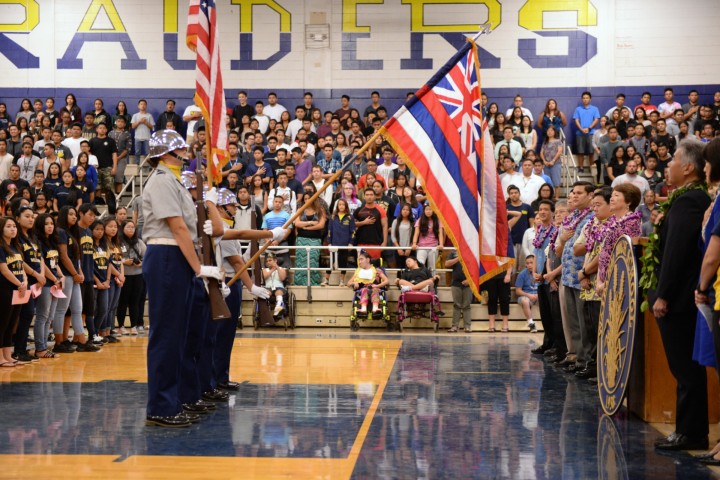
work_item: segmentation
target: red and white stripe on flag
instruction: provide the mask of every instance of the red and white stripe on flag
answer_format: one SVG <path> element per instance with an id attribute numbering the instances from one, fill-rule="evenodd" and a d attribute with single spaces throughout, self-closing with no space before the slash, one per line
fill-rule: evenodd
<path id="1" fill-rule="evenodd" d="M 216 184 L 222 180 L 221 171 L 229 159 L 227 151 L 228 141 L 226 123 L 226 105 L 222 79 L 219 40 L 219 33 L 217 27 L 217 12 L 214 0 L 191 0 L 189 10 L 186 42 L 188 47 L 196 53 L 196 92 L 194 98 L 197 105 L 202 111 L 208 140 L 208 157 L 207 161 L 208 177 Z"/>

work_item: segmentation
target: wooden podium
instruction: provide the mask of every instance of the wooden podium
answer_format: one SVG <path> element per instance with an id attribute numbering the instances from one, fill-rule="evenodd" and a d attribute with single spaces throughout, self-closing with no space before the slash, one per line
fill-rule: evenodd
<path id="1" fill-rule="evenodd" d="M 675 423 L 676 395 L 676 381 L 670 372 L 656 320 L 651 311 L 647 310 L 644 315 L 638 318 L 632 368 L 630 373 L 627 397 L 627 405 L 630 411 L 646 422 L 665 423 Z M 716 423 L 720 420 L 720 388 L 717 371 L 713 368 L 707 368 L 708 388 L 709 422 Z M 687 320 L 695 322 L 695 318 Z"/>

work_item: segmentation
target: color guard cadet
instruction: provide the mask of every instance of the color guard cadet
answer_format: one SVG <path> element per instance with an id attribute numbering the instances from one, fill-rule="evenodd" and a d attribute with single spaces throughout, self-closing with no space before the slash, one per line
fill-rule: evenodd
<path id="1" fill-rule="evenodd" d="M 197 213 L 192 197 L 180 182 L 182 165 L 187 156 L 187 145 L 181 135 L 171 130 L 161 130 L 153 134 L 150 140 L 150 153 L 146 159 L 157 168 L 144 189 L 142 208 L 145 219 L 143 238 L 148 247 L 142 267 L 148 295 L 149 307 L 150 332 L 147 353 L 148 381 L 148 396 L 146 425 L 155 425 L 165 427 L 186 427 L 200 417 L 193 414 L 183 413 L 178 390 L 180 382 L 180 367 L 183 355 L 187 330 L 192 310 L 196 277 L 223 279 L 219 267 L 201 265 L 194 246 L 197 239 Z"/>

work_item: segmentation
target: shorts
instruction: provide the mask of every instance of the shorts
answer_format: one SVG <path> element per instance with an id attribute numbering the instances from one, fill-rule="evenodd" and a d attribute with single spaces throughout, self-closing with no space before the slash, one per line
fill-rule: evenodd
<path id="1" fill-rule="evenodd" d="M 80 285 L 82 302 L 82 314 L 90 317 L 94 317 L 94 310 L 96 299 L 96 292 L 94 287 L 94 283 L 89 282 L 85 282 Z"/>
<path id="2" fill-rule="evenodd" d="M 522 296 L 518 298 L 518 302 L 519 304 L 523 302 L 529 302 L 529 304 L 531 307 L 535 305 L 538 302 L 530 300 L 530 298 L 526 296 Z"/>
<path id="3" fill-rule="evenodd" d="M 370 258 L 376 260 L 380 259 L 382 254 L 382 250 L 378 249 L 368 248 L 371 247 L 376 247 L 379 245 L 358 245 L 359 247 L 363 247 L 366 252 Z"/>
<path id="4" fill-rule="evenodd" d="M 118 160 L 116 175 L 114 176 L 114 180 L 115 184 L 125 184 L 125 175 L 124 175 L 127 164 L 127 157 L 123 157 L 123 158 Z"/>
<path id="5" fill-rule="evenodd" d="M 112 172 L 112 167 L 107 167 L 98 169 L 98 185 L 97 190 L 102 190 L 113 191 L 114 185 L 114 177 L 111 172 Z"/>
<path id="6" fill-rule="evenodd" d="M 592 143 L 592 135 L 586 135 L 576 134 L 575 140 L 576 142 L 576 153 L 582 155 L 589 155 L 594 153 L 594 149 Z"/>

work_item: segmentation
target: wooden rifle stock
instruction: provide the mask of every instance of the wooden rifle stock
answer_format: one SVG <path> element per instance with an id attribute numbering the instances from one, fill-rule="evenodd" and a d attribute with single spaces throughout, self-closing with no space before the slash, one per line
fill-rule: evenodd
<path id="1" fill-rule="evenodd" d="M 271 326 L 275 324 L 275 321 L 272 314 L 271 314 L 268 302 L 258 298 L 257 302 L 258 308 L 258 312 L 260 316 L 260 326 Z M 263 287 L 262 263 L 259 255 L 257 256 L 253 265 L 254 275 L 254 283 L 258 286 Z M 251 210 L 251 227 L 254 231 L 257 227 L 257 220 L 256 216 L 257 208 L 253 203 Z M 259 249 L 259 245 L 257 240 L 252 240 L 250 244 L 251 254 L 253 257 Z"/>
<path id="2" fill-rule="evenodd" d="M 201 261 L 202 265 L 211 266 L 216 266 L 215 257 L 211 238 L 205 234 L 202 227 L 207 219 L 207 214 L 204 203 L 202 200 L 202 184 L 201 177 L 198 177 L 198 194 L 201 198 L 196 202 L 198 221 L 198 234 L 201 240 L 201 244 L 202 256 Z M 220 283 L 217 279 L 208 278 L 208 290 L 210 305 L 211 316 L 212 320 L 227 320 L 231 318 L 231 315 L 220 288 Z"/>

